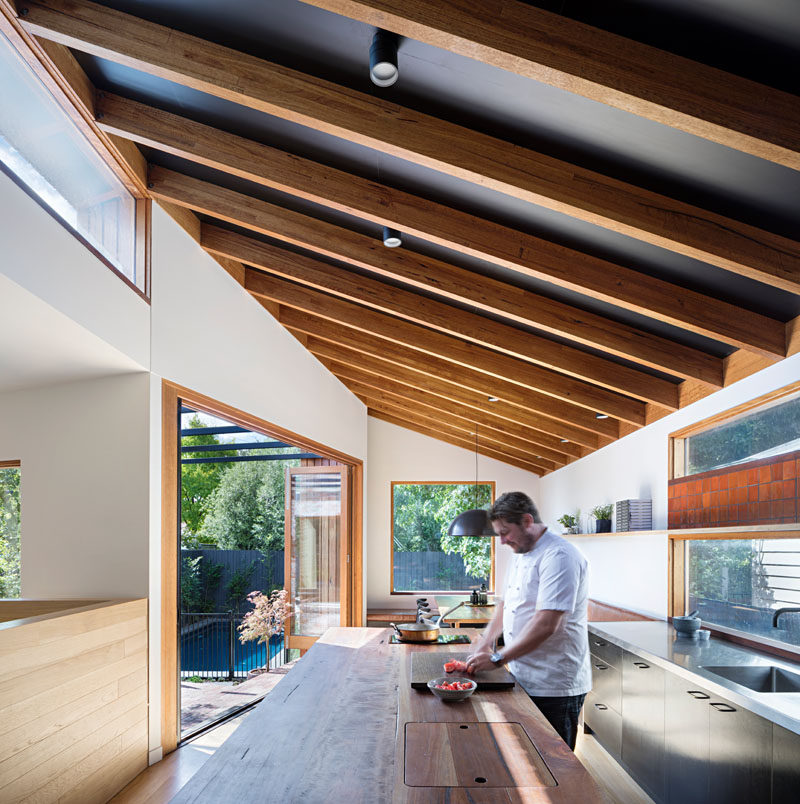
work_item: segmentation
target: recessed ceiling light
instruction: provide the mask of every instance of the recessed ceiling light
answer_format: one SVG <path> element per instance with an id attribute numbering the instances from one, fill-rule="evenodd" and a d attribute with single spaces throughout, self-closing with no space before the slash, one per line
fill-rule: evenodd
<path id="1" fill-rule="evenodd" d="M 598 413 L 595 414 L 596 419 L 604 419 L 608 418 L 608 414 L 598 412 Z"/>
<path id="2" fill-rule="evenodd" d="M 489 396 L 488 399 L 489 402 L 495 402 L 499 401 L 499 398 L 495 396 Z"/>
<path id="3" fill-rule="evenodd" d="M 398 38 L 397 34 L 379 29 L 374 35 L 369 53 L 370 71 L 370 79 L 376 86 L 385 87 L 393 85 L 399 77 L 399 72 L 397 59 L 398 43 Z"/>
<path id="4" fill-rule="evenodd" d="M 395 248 L 402 245 L 402 237 L 400 232 L 385 226 L 383 228 L 383 245 L 389 248 Z"/>

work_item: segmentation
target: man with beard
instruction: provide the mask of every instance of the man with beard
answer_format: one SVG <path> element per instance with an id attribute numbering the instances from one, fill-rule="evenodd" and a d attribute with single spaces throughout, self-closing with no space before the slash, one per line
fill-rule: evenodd
<path id="1" fill-rule="evenodd" d="M 508 664 L 509 669 L 559 735 L 574 751 L 579 716 L 586 694 L 591 688 L 587 624 L 588 582 L 588 563 L 579 550 L 543 524 L 533 501 L 522 492 L 509 492 L 500 497 L 489 512 L 493 529 L 503 545 L 508 545 L 514 552 L 507 576 L 503 600 L 498 602 L 496 613 L 467 663 L 469 673 Z M 493 646 L 502 633 L 505 645 L 501 651 L 494 651 Z"/>

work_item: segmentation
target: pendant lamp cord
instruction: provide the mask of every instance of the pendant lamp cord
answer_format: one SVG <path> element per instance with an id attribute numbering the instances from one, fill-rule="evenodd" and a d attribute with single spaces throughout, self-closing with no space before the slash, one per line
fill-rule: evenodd
<path id="1" fill-rule="evenodd" d="M 475 509 L 479 508 L 478 507 L 478 426 L 476 422 L 475 439 L 476 444 L 475 451 L 475 477 L 476 475 L 475 484 L 474 496 L 475 498 Z"/>

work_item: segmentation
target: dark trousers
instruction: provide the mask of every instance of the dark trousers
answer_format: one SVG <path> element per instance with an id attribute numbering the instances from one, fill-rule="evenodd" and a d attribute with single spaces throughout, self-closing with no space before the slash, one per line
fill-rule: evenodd
<path id="1" fill-rule="evenodd" d="M 577 735 L 579 715 L 585 699 L 585 694 L 572 696 L 554 697 L 545 697 L 529 696 L 544 716 L 569 747 L 574 751 Z"/>

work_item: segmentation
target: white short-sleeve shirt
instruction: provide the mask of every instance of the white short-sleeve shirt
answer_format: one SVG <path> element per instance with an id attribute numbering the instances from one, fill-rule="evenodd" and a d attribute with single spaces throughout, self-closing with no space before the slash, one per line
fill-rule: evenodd
<path id="1" fill-rule="evenodd" d="M 546 609 L 566 612 L 558 629 L 533 651 L 509 663 L 509 669 L 529 695 L 553 697 L 579 695 L 591 690 L 591 677 L 587 625 L 588 583 L 588 563 L 580 551 L 564 539 L 547 529 L 529 552 L 513 555 L 506 582 L 503 617 L 504 640 L 509 646 L 538 610 Z"/>

